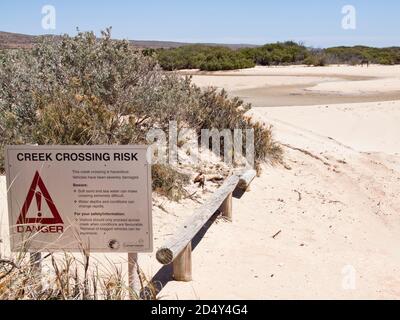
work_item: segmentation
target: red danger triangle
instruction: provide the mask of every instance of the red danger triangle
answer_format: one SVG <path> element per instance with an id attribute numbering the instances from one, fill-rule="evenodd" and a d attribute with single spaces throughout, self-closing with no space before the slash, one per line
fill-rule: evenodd
<path id="1" fill-rule="evenodd" d="M 39 172 L 36 172 L 31 186 L 28 192 L 27 197 L 23 206 L 17 222 L 18 225 L 25 224 L 31 224 L 38 223 L 42 224 L 49 225 L 63 224 L 63 221 L 40 175 Z M 43 196 L 54 218 L 41 218 L 40 216 L 41 204 L 41 200 Z M 28 212 L 34 198 L 35 196 L 39 212 L 38 217 L 34 218 L 25 218 Z M 40 189 L 40 192 L 36 191 Z"/>

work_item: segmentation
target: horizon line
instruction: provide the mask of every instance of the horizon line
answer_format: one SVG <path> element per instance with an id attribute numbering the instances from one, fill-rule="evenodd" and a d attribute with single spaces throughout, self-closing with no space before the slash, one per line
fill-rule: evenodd
<path id="1" fill-rule="evenodd" d="M 388 48 L 399 48 L 400 46 L 399 44 L 388 45 L 382 46 L 373 46 L 361 43 L 349 45 L 343 44 L 339 45 L 325 46 L 321 46 L 307 45 L 305 40 L 295 40 L 291 39 L 285 40 L 273 40 L 265 42 L 252 43 L 248 42 L 228 42 L 220 41 L 222 42 L 209 41 L 177 40 L 166 40 L 144 39 L 133 39 L 122 37 L 112 37 L 113 40 L 118 40 L 122 41 L 125 40 L 131 42 L 147 42 L 170 43 L 180 44 L 187 45 L 211 45 L 216 46 L 220 45 L 225 46 L 232 46 L 253 47 L 261 47 L 265 45 L 272 44 L 280 43 L 293 42 L 298 44 L 303 45 L 308 48 L 319 49 L 325 49 L 337 47 L 360 47 L 379 48 L 383 49 Z M 10 31 L 0 30 L 0 33 L 5 33 L 15 35 L 31 37 L 60 37 L 66 35 L 70 37 L 74 37 L 78 33 L 92 32 L 99 38 L 98 32 L 92 31 L 94 30 L 84 31 L 77 29 L 75 35 L 67 32 L 61 33 L 50 33 L 32 34 Z"/>

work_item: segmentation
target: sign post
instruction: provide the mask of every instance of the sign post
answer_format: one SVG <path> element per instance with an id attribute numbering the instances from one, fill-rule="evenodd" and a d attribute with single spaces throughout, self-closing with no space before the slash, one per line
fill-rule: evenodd
<path id="1" fill-rule="evenodd" d="M 138 254 L 136 253 L 128 253 L 128 277 L 129 287 L 132 291 L 132 293 L 135 293 L 140 294 L 141 286 L 140 276 L 139 275 L 140 271 L 138 267 Z"/>
<path id="2" fill-rule="evenodd" d="M 6 167 L 11 248 L 15 252 L 25 250 L 32 253 L 66 251 L 79 253 L 83 247 L 91 252 L 108 253 L 129 253 L 129 260 L 135 260 L 137 253 L 153 251 L 151 164 L 147 153 L 148 148 L 144 146 L 8 146 L 6 150 Z M 134 276 L 131 272 L 130 283 L 132 284 Z"/>
<path id="3" fill-rule="evenodd" d="M 32 273 L 34 276 L 38 278 L 39 282 L 38 289 L 39 287 L 41 291 L 42 286 L 41 281 L 42 267 L 41 265 L 42 255 L 40 252 L 32 253 L 32 251 L 29 255 L 30 262 Z"/>

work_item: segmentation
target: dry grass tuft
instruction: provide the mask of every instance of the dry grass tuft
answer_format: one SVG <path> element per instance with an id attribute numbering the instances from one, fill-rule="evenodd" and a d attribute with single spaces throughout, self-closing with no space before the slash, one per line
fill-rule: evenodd
<path id="1" fill-rule="evenodd" d="M 186 194 L 184 187 L 186 185 L 191 181 L 189 176 L 179 172 L 170 166 L 166 165 L 161 165 L 157 164 L 152 166 L 153 189 L 158 193 L 165 196 L 169 199 L 174 201 L 178 201 L 182 199 Z"/>
<path id="2" fill-rule="evenodd" d="M 149 282 L 141 271 L 137 271 L 140 277 L 141 288 L 140 292 L 133 292 L 124 280 L 124 275 L 120 266 L 110 263 L 111 267 L 105 268 L 96 262 L 92 267 L 90 263 L 90 256 L 88 251 L 82 250 L 82 259 L 79 259 L 73 255 L 66 253 L 57 256 L 53 254 L 49 254 L 39 261 L 42 267 L 42 272 L 40 267 L 32 262 L 26 253 L 15 260 L 0 260 L 0 300 L 125 300 L 129 299 L 138 300 L 157 300 L 157 291 L 154 285 Z M 99 268 L 104 269 L 100 271 Z"/>

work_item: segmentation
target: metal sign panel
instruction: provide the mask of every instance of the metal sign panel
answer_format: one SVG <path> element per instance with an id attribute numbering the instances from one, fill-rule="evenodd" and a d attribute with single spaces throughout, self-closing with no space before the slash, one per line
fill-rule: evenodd
<path id="1" fill-rule="evenodd" d="M 77 252 L 84 248 L 94 252 L 126 252 L 130 253 L 151 252 L 153 248 L 152 219 L 152 204 L 151 165 L 148 159 L 148 148 L 142 146 L 10 146 L 6 150 L 6 166 L 11 245 L 12 251 L 27 250 L 31 252 L 42 251 L 64 251 Z"/>

